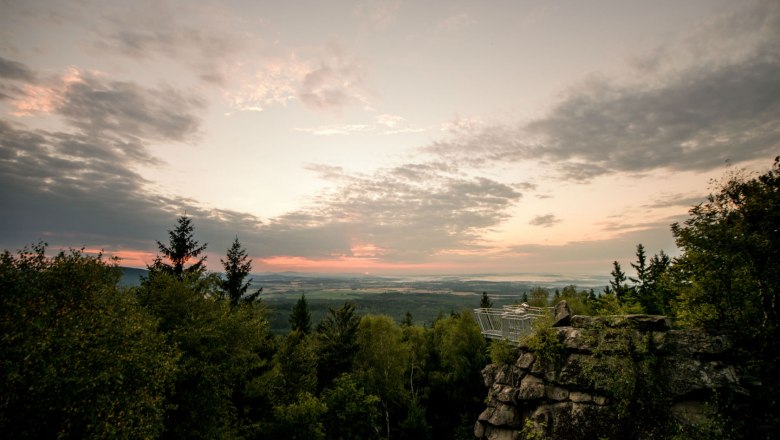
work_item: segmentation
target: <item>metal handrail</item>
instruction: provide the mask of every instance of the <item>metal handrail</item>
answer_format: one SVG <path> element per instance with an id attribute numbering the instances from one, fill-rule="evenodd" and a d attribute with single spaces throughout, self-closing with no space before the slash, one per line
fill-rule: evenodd
<path id="1" fill-rule="evenodd" d="M 504 306 L 500 309 L 494 308 L 478 308 L 473 311 L 482 333 L 485 337 L 493 339 L 504 339 L 513 342 L 517 342 L 520 337 L 533 331 L 532 323 L 536 319 L 546 314 L 553 308 L 545 307 L 536 307 L 530 306 L 524 303 L 519 305 L 508 305 Z"/>

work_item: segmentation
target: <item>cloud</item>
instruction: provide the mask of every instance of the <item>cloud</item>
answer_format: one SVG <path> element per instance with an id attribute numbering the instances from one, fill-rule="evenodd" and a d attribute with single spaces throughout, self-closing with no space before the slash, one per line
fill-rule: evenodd
<path id="1" fill-rule="evenodd" d="M 298 97 L 304 105 L 315 110 L 337 110 L 351 104 L 365 102 L 365 98 L 362 93 L 366 69 L 359 60 L 349 57 L 340 49 L 333 47 L 331 51 L 331 56 L 320 61 L 318 65 L 306 73 L 303 78 L 298 93 Z"/>
<path id="2" fill-rule="evenodd" d="M 538 161 L 557 171 L 564 179 L 586 181 L 598 175 L 620 172 L 641 172 L 661 168 L 672 170 L 712 170 L 727 161 L 736 163 L 773 155 L 780 146 L 780 40 L 780 6 L 775 2 L 762 2 L 696 29 L 695 35 L 684 39 L 682 46 L 705 45 L 703 59 L 680 55 L 680 50 L 657 50 L 645 57 L 645 67 L 637 80 L 593 76 L 570 88 L 545 116 L 513 126 L 497 124 L 473 127 L 463 126 L 443 140 L 425 147 L 424 151 L 458 162 L 476 166 L 505 162 Z M 732 47 L 734 39 L 751 44 L 736 56 L 722 51 L 721 47 Z"/>
<path id="3" fill-rule="evenodd" d="M 312 206 L 280 216 L 261 229 L 264 239 L 272 240 L 267 247 L 278 253 L 316 259 L 332 256 L 355 257 L 352 246 L 356 242 L 381 250 L 384 261 L 405 262 L 421 262 L 444 250 L 481 248 L 481 234 L 508 218 L 507 210 L 522 197 L 521 193 L 507 185 L 485 178 L 465 178 L 449 173 L 446 166 L 438 163 L 416 163 L 382 170 L 370 175 L 348 175 L 337 168 L 327 167 L 313 167 L 315 171 L 340 183 L 336 189 L 320 195 Z"/>
<path id="4" fill-rule="evenodd" d="M 34 83 L 28 83 L 13 96 L 12 105 L 17 116 L 29 116 L 39 113 L 51 113 L 60 115 L 71 126 L 91 135 L 100 136 L 115 136 L 135 143 L 134 139 L 177 141 L 185 141 L 195 135 L 201 122 L 195 113 L 204 108 L 205 102 L 198 97 L 186 94 L 169 87 L 158 89 L 146 88 L 134 83 L 108 80 L 100 74 L 86 73 L 72 67 L 68 73 L 59 77 Z"/>
<path id="5" fill-rule="evenodd" d="M 547 228 L 552 226 L 557 223 L 561 222 L 563 220 L 558 219 L 552 214 L 547 214 L 545 215 L 538 215 L 529 221 L 529 225 L 535 226 L 539 226 Z"/>
<path id="6" fill-rule="evenodd" d="M 217 4 L 180 4 L 175 7 L 165 2 L 149 2 L 140 7 L 134 4 L 128 7 L 122 5 L 101 15 L 91 26 L 97 37 L 92 46 L 100 51 L 111 54 L 120 54 L 133 59 L 137 62 L 152 59 L 177 60 L 197 72 L 197 77 L 207 83 L 224 84 L 227 75 L 226 68 L 233 56 L 239 53 L 248 43 L 248 36 L 236 32 L 240 19 Z"/>
<path id="7" fill-rule="evenodd" d="M 653 209 L 657 208 L 676 207 L 684 206 L 682 207 L 689 207 L 697 205 L 705 201 L 707 197 L 703 195 L 695 196 L 677 193 L 679 194 L 669 194 L 660 196 L 648 203 L 640 206 Z"/>
<path id="8" fill-rule="evenodd" d="M 57 131 L 30 129 L 21 124 L 0 118 L 0 205 L 4 210 L 0 223 L 0 241 L 4 246 L 19 247 L 41 238 L 57 246 L 82 244 L 91 248 L 102 246 L 115 249 L 146 250 L 154 248 L 152 239 L 163 236 L 178 215 L 186 211 L 202 219 L 206 229 L 227 243 L 234 232 L 251 230 L 259 223 L 245 214 L 203 208 L 190 199 L 158 195 L 151 188 L 151 184 L 133 170 L 138 164 L 156 164 L 160 161 L 150 153 L 149 141 L 186 141 L 198 131 L 199 119 L 194 113 L 203 106 L 199 100 L 172 89 L 148 89 L 133 83 L 112 81 L 102 76 L 72 69 L 66 75 L 24 83 L 11 103 L 22 116 L 46 113 L 62 118 L 64 129 Z M 230 234 L 226 234 L 223 225 L 234 225 Z M 38 75 L 25 75 L 28 80 Z"/>
<path id="9" fill-rule="evenodd" d="M 199 120 L 194 114 L 206 105 L 200 98 L 182 93 L 171 88 L 156 89 L 148 89 L 129 82 L 109 81 L 90 75 L 80 74 L 78 80 L 70 82 L 64 91 L 57 111 L 74 126 L 90 133 L 108 132 L 123 136 L 131 136 L 144 139 L 182 141 L 186 140 L 198 130 Z"/>
<path id="10" fill-rule="evenodd" d="M 230 70 L 230 76 L 237 84 L 236 89 L 225 92 L 233 108 L 242 111 L 262 111 L 273 105 L 287 106 L 291 102 L 298 101 L 308 109 L 317 112 L 338 112 L 347 107 L 355 105 L 366 106 L 371 93 L 366 84 L 368 69 L 364 62 L 348 54 L 346 50 L 335 45 L 319 48 L 309 57 L 301 56 L 295 53 L 287 56 L 268 56 L 259 62 L 242 63 Z"/>
<path id="11" fill-rule="evenodd" d="M 245 213 L 205 208 L 186 198 L 163 196 L 154 192 L 146 180 L 130 168 L 140 153 L 110 139 L 86 137 L 80 134 L 31 130 L 0 120 L 0 203 L 4 212 L 0 219 L 0 242 L 10 248 L 18 248 L 38 239 L 46 240 L 54 246 L 84 246 L 118 252 L 155 249 L 154 239 L 164 240 L 166 231 L 174 225 L 176 217 L 186 212 L 195 219 L 198 238 L 211 244 L 209 250 L 223 253 L 236 233 L 243 238 L 255 235 L 261 220 Z"/>
<path id="12" fill-rule="evenodd" d="M 406 119 L 400 116 L 388 114 L 381 114 L 376 116 L 374 121 L 371 123 L 358 124 L 324 125 L 312 128 L 296 128 L 296 131 L 304 132 L 319 136 L 348 135 L 355 133 L 370 133 L 378 135 L 389 135 L 407 133 L 415 133 L 425 131 L 425 128 L 417 128 L 409 125 Z"/>
<path id="13" fill-rule="evenodd" d="M 327 125 L 314 128 L 297 128 L 296 131 L 309 133 L 320 136 L 347 135 L 354 133 L 365 132 L 373 129 L 369 125 L 363 124 L 344 124 L 342 125 Z"/>
<path id="14" fill-rule="evenodd" d="M 372 30 L 384 30 L 388 28 L 394 23 L 403 3 L 402 0 L 366 0 L 358 3 L 358 6 L 354 9 L 354 14 L 359 18 L 365 22 L 366 27 Z"/>
<path id="15" fill-rule="evenodd" d="M 1 57 L 0 58 L 0 78 L 15 80 L 20 80 L 30 82 L 34 81 L 36 75 L 27 66 L 21 63 Z"/>
<path id="16" fill-rule="evenodd" d="M 475 23 L 475 20 L 470 17 L 467 13 L 462 12 L 457 14 L 452 15 L 440 21 L 436 26 L 437 31 L 442 32 L 452 32 L 457 31 L 471 24 Z"/>

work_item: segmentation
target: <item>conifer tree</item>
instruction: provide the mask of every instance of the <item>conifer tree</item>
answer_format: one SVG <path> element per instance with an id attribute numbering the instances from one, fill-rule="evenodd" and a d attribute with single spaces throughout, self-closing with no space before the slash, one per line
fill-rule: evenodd
<path id="1" fill-rule="evenodd" d="M 172 274 L 179 278 L 183 278 L 184 275 L 193 273 L 200 274 L 205 271 L 205 264 L 206 256 L 198 258 L 200 254 L 205 251 L 207 244 L 200 245 L 194 238 L 193 233 L 194 227 L 190 218 L 185 215 L 180 217 L 179 216 L 177 228 L 169 231 L 169 244 L 166 245 L 159 241 L 156 241 L 162 256 L 158 255 L 152 265 L 147 268 L 152 272 L 158 271 Z M 199 260 L 190 266 L 185 268 L 185 264 L 191 259 L 197 259 Z M 170 264 L 163 261 L 163 257 L 170 261 Z"/>
<path id="2" fill-rule="evenodd" d="M 343 373 L 347 373 L 352 369 L 353 360 L 357 347 L 356 336 L 361 317 L 356 313 L 356 304 L 346 301 L 343 306 L 338 309 L 329 308 L 328 312 L 317 327 L 318 354 L 319 360 L 317 367 L 318 373 L 318 383 L 321 389 L 327 387 L 336 378 Z"/>
<path id="3" fill-rule="evenodd" d="M 610 282 L 611 291 L 615 294 L 619 302 L 624 303 L 628 298 L 629 288 L 626 283 L 627 278 L 620 265 L 618 261 L 613 261 L 613 269 L 611 274 L 613 278 Z"/>
<path id="4" fill-rule="evenodd" d="M 258 297 L 262 290 L 262 288 L 247 297 L 244 297 L 252 280 L 244 281 L 251 270 L 251 263 L 245 250 L 240 244 L 237 235 L 231 247 L 227 252 L 227 260 L 220 260 L 225 270 L 225 279 L 222 280 L 221 286 L 224 292 L 230 300 L 231 307 L 235 307 L 242 302 L 250 303 Z"/>
<path id="5" fill-rule="evenodd" d="M 647 262 L 645 250 L 644 246 L 641 243 L 637 245 L 636 252 L 637 263 L 631 263 L 632 268 L 636 271 L 637 275 L 636 277 L 629 277 L 630 281 L 635 284 L 634 288 L 636 293 L 637 298 L 645 311 L 650 311 L 655 309 L 651 295 L 649 278 L 650 274 Z"/>
<path id="6" fill-rule="evenodd" d="M 296 303 L 292 310 L 289 320 L 292 331 L 298 331 L 304 334 L 309 334 L 311 331 L 311 315 L 309 307 L 304 294 L 301 297 Z"/>
<path id="7" fill-rule="evenodd" d="M 483 291 L 480 303 L 480 308 L 492 308 L 493 304 L 486 292 Z"/>

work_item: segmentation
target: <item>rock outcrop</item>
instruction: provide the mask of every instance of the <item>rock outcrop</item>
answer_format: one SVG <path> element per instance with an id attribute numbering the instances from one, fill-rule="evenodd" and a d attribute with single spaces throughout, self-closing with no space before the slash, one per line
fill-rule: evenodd
<path id="1" fill-rule="evenodd" d="M 726 361 L 730 343 L 726 338 L 692 330 L 672 330 L 668 319 L 662 316 L 634 315 L 601 317 L 573 316 L 565 304 L 555 309 L 554 320 L 556 326 L 547 329 L 555 343 L 541 351 L 520 345 L 515 363 L 507 365 L 489 365 L 482 371 L 485 384 L 489 389 L 486 408 L 479 417 L 474 430 L 476 438 L 492 440 L 511 440 L 525 438 L 581 438 L 612 437 L 621 424 L 639 423 L 630 429 L 642 429 L 642 421 L 631 415 L 631 411 L 645 411 L 651 429 L 661 429 L 659 425 L 671 420 L 680 425 L 706 423 L 712 412 L 711 400 L 714 395 L 746 396 L 733 367 Z"/>

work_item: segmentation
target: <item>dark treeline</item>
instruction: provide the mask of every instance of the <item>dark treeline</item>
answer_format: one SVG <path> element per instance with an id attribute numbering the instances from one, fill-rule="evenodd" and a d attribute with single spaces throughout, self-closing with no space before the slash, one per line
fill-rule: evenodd
<path id="1" fill-rule="evenodd" d="M 289 313 L 290 333 L 276 336 L 270 331 L 265 308 L 247 278 L 251 265 L 237 238 L 227 252 L 222 275 L 207 273 L 191 220 L 181 216 L 166 243 L 158 242 L 160 253 L 139 287 L 119 287 L 121 272 L 114 261 L 72 250 L 47 258 L 43 242 L 13 254 L 7 251 L 0 255 L 0 430 L 14 438 L 150 438 L 447 439 L 472 438 L 472 427 L 487 395 L 480 374 L 490 350 L 494 360 L 512 357 L 505 344 L 487 345 L 469 311 L 442 316 L 429 326 L 417 326 L 411 313 L 400 323 L 384 315 L 357 315 L 355 304 L 347 302 L 329 310 L 321 321 L 313 323 L 308 302 L 303 295 Z M 643 245 L 637 246 L 632 277 L 615 261 L 610 284 L 602 294 L 569 286 L 553 293 L 538 287 L 522 299 L 533 305 L 548 305 L 564 298 L 577 314 L 659 313 L 672 317 L 675 326 L 701 329 L 731 338 L 734 364 L 750 397 L 749 407 L 729 412 L 729 401 L 714 401 L 728 429 L 713 430 L 705 438 L 764 438 L 777 427 L 778 416 L 778 291 L 780 272 L 780 157 L 769 172 L 756 177 L 735 174 L 724 181 L 706 201 L 692 208 L 688 220 L 671 225 L 681 255 L 673 259 L 661 252 L 649 258 Z M 473 307 L 492 305 L 487 294 Z"/>
<path id="2" fill-rule="evenodd" d="M 411 315 L 401 324 L 384 315 L 358 315 L 352 302 L 331 309 L 319 323 L 312 323 L 308 303 L 303 295 L 289 314 L 292 331 L 283 336 L 270 333 L 264 305 L 257 299 L 259 291 L 249 292 L 251 265 L 237 237 L 223 261 L 224 275 L 206 273 L 202 253 L 207 247 L 196 242 L 191 218 L 181 217 L 166 243 L 158 242 L 160 252 L 139 287 L 118 287 L 121 272 L 114 261 L 72 250 L 47 259 L 43 242 L 13 254 L 5 251 L 0 258 L 0 315 L 2 330 L 0 431 L 18 438 L 159 438 L 172 439 L 263 438 L 274 439 L 469 438 L 485 392 L 479 371 L 487 364 L 485 342 L 469 311 L 442 316 L 429 327 L 414 326 Z"/>

